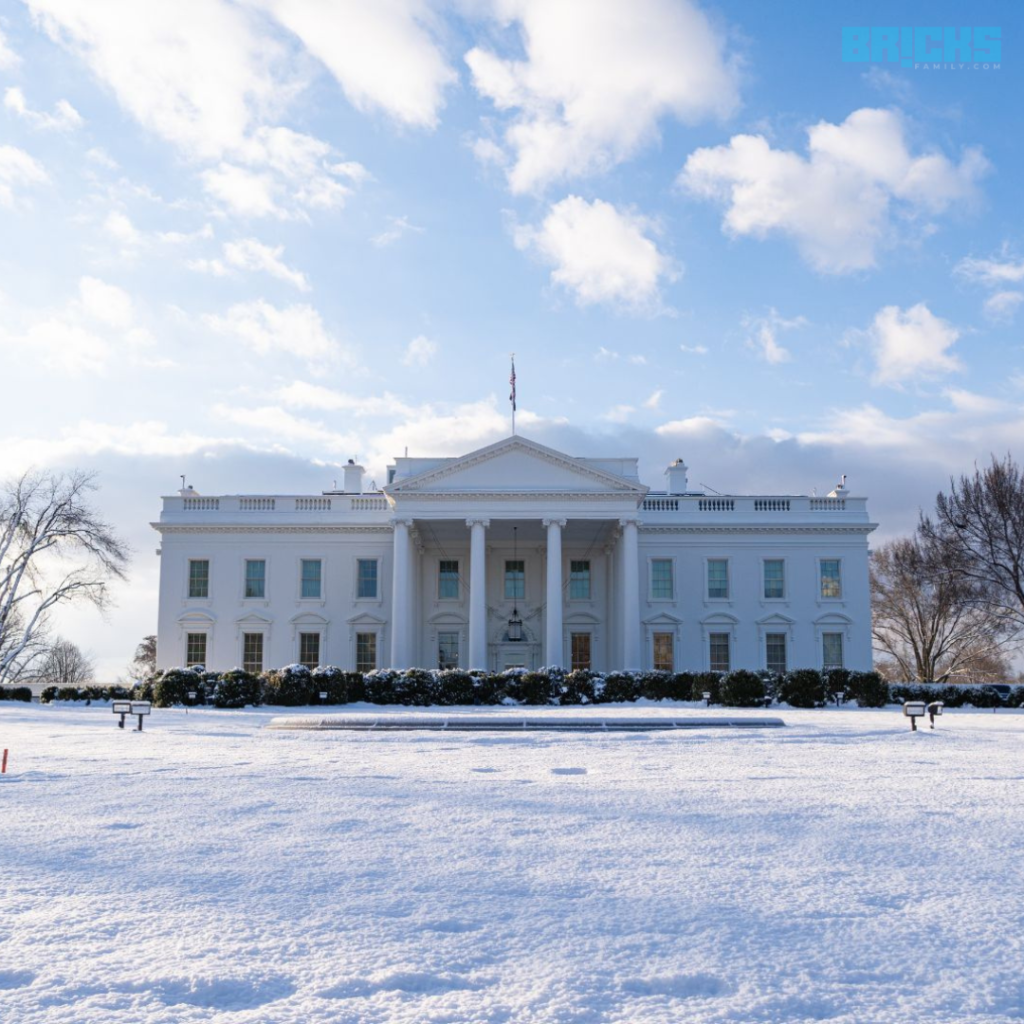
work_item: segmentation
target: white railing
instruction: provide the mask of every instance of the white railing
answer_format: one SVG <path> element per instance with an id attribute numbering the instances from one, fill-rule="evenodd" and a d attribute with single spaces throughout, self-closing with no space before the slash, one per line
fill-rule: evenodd
<path id="1" fill-rule="evenodd" d="M 246 512 L 259 512 L 274 511 L 276 503 L 275 498 L 261 497 L 248 498 L 244 497 L 239 499 L 239 510 Z"/>
<path id="2" fill-rule="evenodd" d="M 759 498 L 754 500 L 754 511 L 759 512 L 789 512 L 791 507 L 789 499 L 781 498 Z"/>
<path id="3" fill-rule="evenodd" d="M 316 512 L 331 511 L 331 499 L 324 497 L 312 497 L 308 498 L 295 498 L 295 511 L 300 512 Z"/>
<path id="4" fill-rule="evenodd" d="M 679 502 L 677 498 L 659 497 L 649 497 L 644 499 L 642 507 L 642 511 L 653 511 L 658 512 L 673 511 L 678 511 L 679 507 Z"/>
<path id="5" fill-rule="evenodd" d="M 698 498 L 700 512 L 732 512 L 735 508 L 735 501 L 731 498 Z"/>
<path id="6" fill-rule="evenodd" d="M 302 496 L 280 495 L 232 495 L 183 497 L 179 496 L 168 496 L 163 499 L 163 511 L 165 516 L 169 514 L 218 514 L 222 516 L 234 514 L 256 515 L 260 514 L 293 515 L 297 513 L 308 515 L 333 515 L 355 513 L 380 513 L 389 511 L 389 504 L 384 496 L 333 494 L 329 496 L 310 495 Z"/>
<path id="7" fill-rule="evenodd" d="M 812 498 L 810 501 L 810 510 L 819 512 L 846 511 L 846 499 L 836 498 Z"/>

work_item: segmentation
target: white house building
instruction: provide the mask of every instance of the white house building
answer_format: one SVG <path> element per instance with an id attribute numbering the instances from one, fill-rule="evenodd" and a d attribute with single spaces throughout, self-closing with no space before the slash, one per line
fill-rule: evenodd
<path id="1" fill-rule="evenodd" d="M 347 465 L 343 490 L 313 495 L 201 495 L 190 488 L 165 499 L 159 521 L 161 566 L 158 638 L 159 667 L 200 664 L 220 670 L 239 665 L 253 671 L 297 662 L 362 670 L 386 667 L 534 668 L 546 665 L 596 669 L 726 670 L 735 668 L 872 667 L 867 536 L 873 530 L 864 499 L 850 496 L 842 484 L 826 497 L 781 495 L 726 496 L 690 490 L 682 459 L 667 467 L 665 490 L 653 491 L 639 482 L 637 458 L 576 458 L 516 435 L 458 458 L 396 458 L 383 490 L 364 493 L 362 467 Z"/>

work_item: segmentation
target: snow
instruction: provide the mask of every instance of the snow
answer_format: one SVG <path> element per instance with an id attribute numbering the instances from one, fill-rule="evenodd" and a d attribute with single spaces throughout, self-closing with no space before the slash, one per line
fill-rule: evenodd
<path id="1" fill-rule="evenodd" d="M 1024 1020 L 1021 870 L 1024 713 L 952 711 L 914 735 L 898 709 L 781 710 L 787 728 L 636 733 L 298 732 L 262 728 L 281 711 L 154 710 L 142 733 L 118 730 L 109 707 L 0 705 L 0 746 L 11 748 L 8 774 L 0 778 L 0 1021 L 19 1022 L 283 1024 L 290 1022 L 573 1022 L 1003 1022 Z M 629 715 L 672 716 L 680 706 L 629 707 Z"/>

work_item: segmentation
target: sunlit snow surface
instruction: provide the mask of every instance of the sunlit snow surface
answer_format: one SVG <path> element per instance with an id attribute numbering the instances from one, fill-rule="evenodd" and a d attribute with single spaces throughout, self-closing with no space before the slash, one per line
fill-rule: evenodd
<path id="1" fill-rule="evenodd" d="M 951 1022 L 1024 1020 L 1024 717 L 1021 713 L 953 711 L 915 735 L 896 710 L 779 711 L 787 729 L 603 735 L 272 732 L 261 727 L 280 711 L 154 711 L 142 734 L 118 730 L 108 707 L 31 707 L 0 704 L 0 746 L 11 748 L 9 772 L 0 781 L 0 1018 L 6 1024 L 205 1022 L 636 1022 L 724 1021 Z"/>

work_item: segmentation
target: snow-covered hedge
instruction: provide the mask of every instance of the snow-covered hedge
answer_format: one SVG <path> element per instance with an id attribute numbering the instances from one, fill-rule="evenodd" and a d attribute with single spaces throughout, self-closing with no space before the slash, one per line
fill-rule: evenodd
<path id="1" fill-rule="evenodd" d="M 32 698 L 32 693 L 30 688 L 26 686 L 17 687 L 0 687 L 0 700 L 31 702 Z"/>
<path id="2" fill-rule="evenodd" d="M 1014 686 L 1006 700 L 989 687 L 927 684 L 888 684 L 876 673 L 845 670 L 796 669 L 783 675 L 764 671 L 737 670 L 731 673 L 613 672 L 606 674 L 585 670 L 568 672 L 555 666 L 535 670 L 511 669 L 498 673 L 459 670 L 383 669 L 364 674 L 326 665 L 312 670 L 295 664 L 256 675 L 237 668 L 220 674 L 200 668 L 169 668 L 127 690 L 121 687 L 47 688 L 41 696 L 42 702 L 130 698 L 151 700 L 156 707 L 196 703 L 229 709 L 262 704 L 283 706 L 332 705 L 361 702 L 383 705 L 580 705 L 644 700 L 703 701 L 703 693 L 709 693 L 712 704 L 751 708 L 780 702 L 795 707 L 820 707 L 836 699 L 866 707 L 879 707 L 911 700 L 941 700 L 949 707 L 1024 707 L 1024 686 Z M 0 699 L 28 699 L 6 692 Z M 194 702 L 186 695 L 195 692 Z"/>

